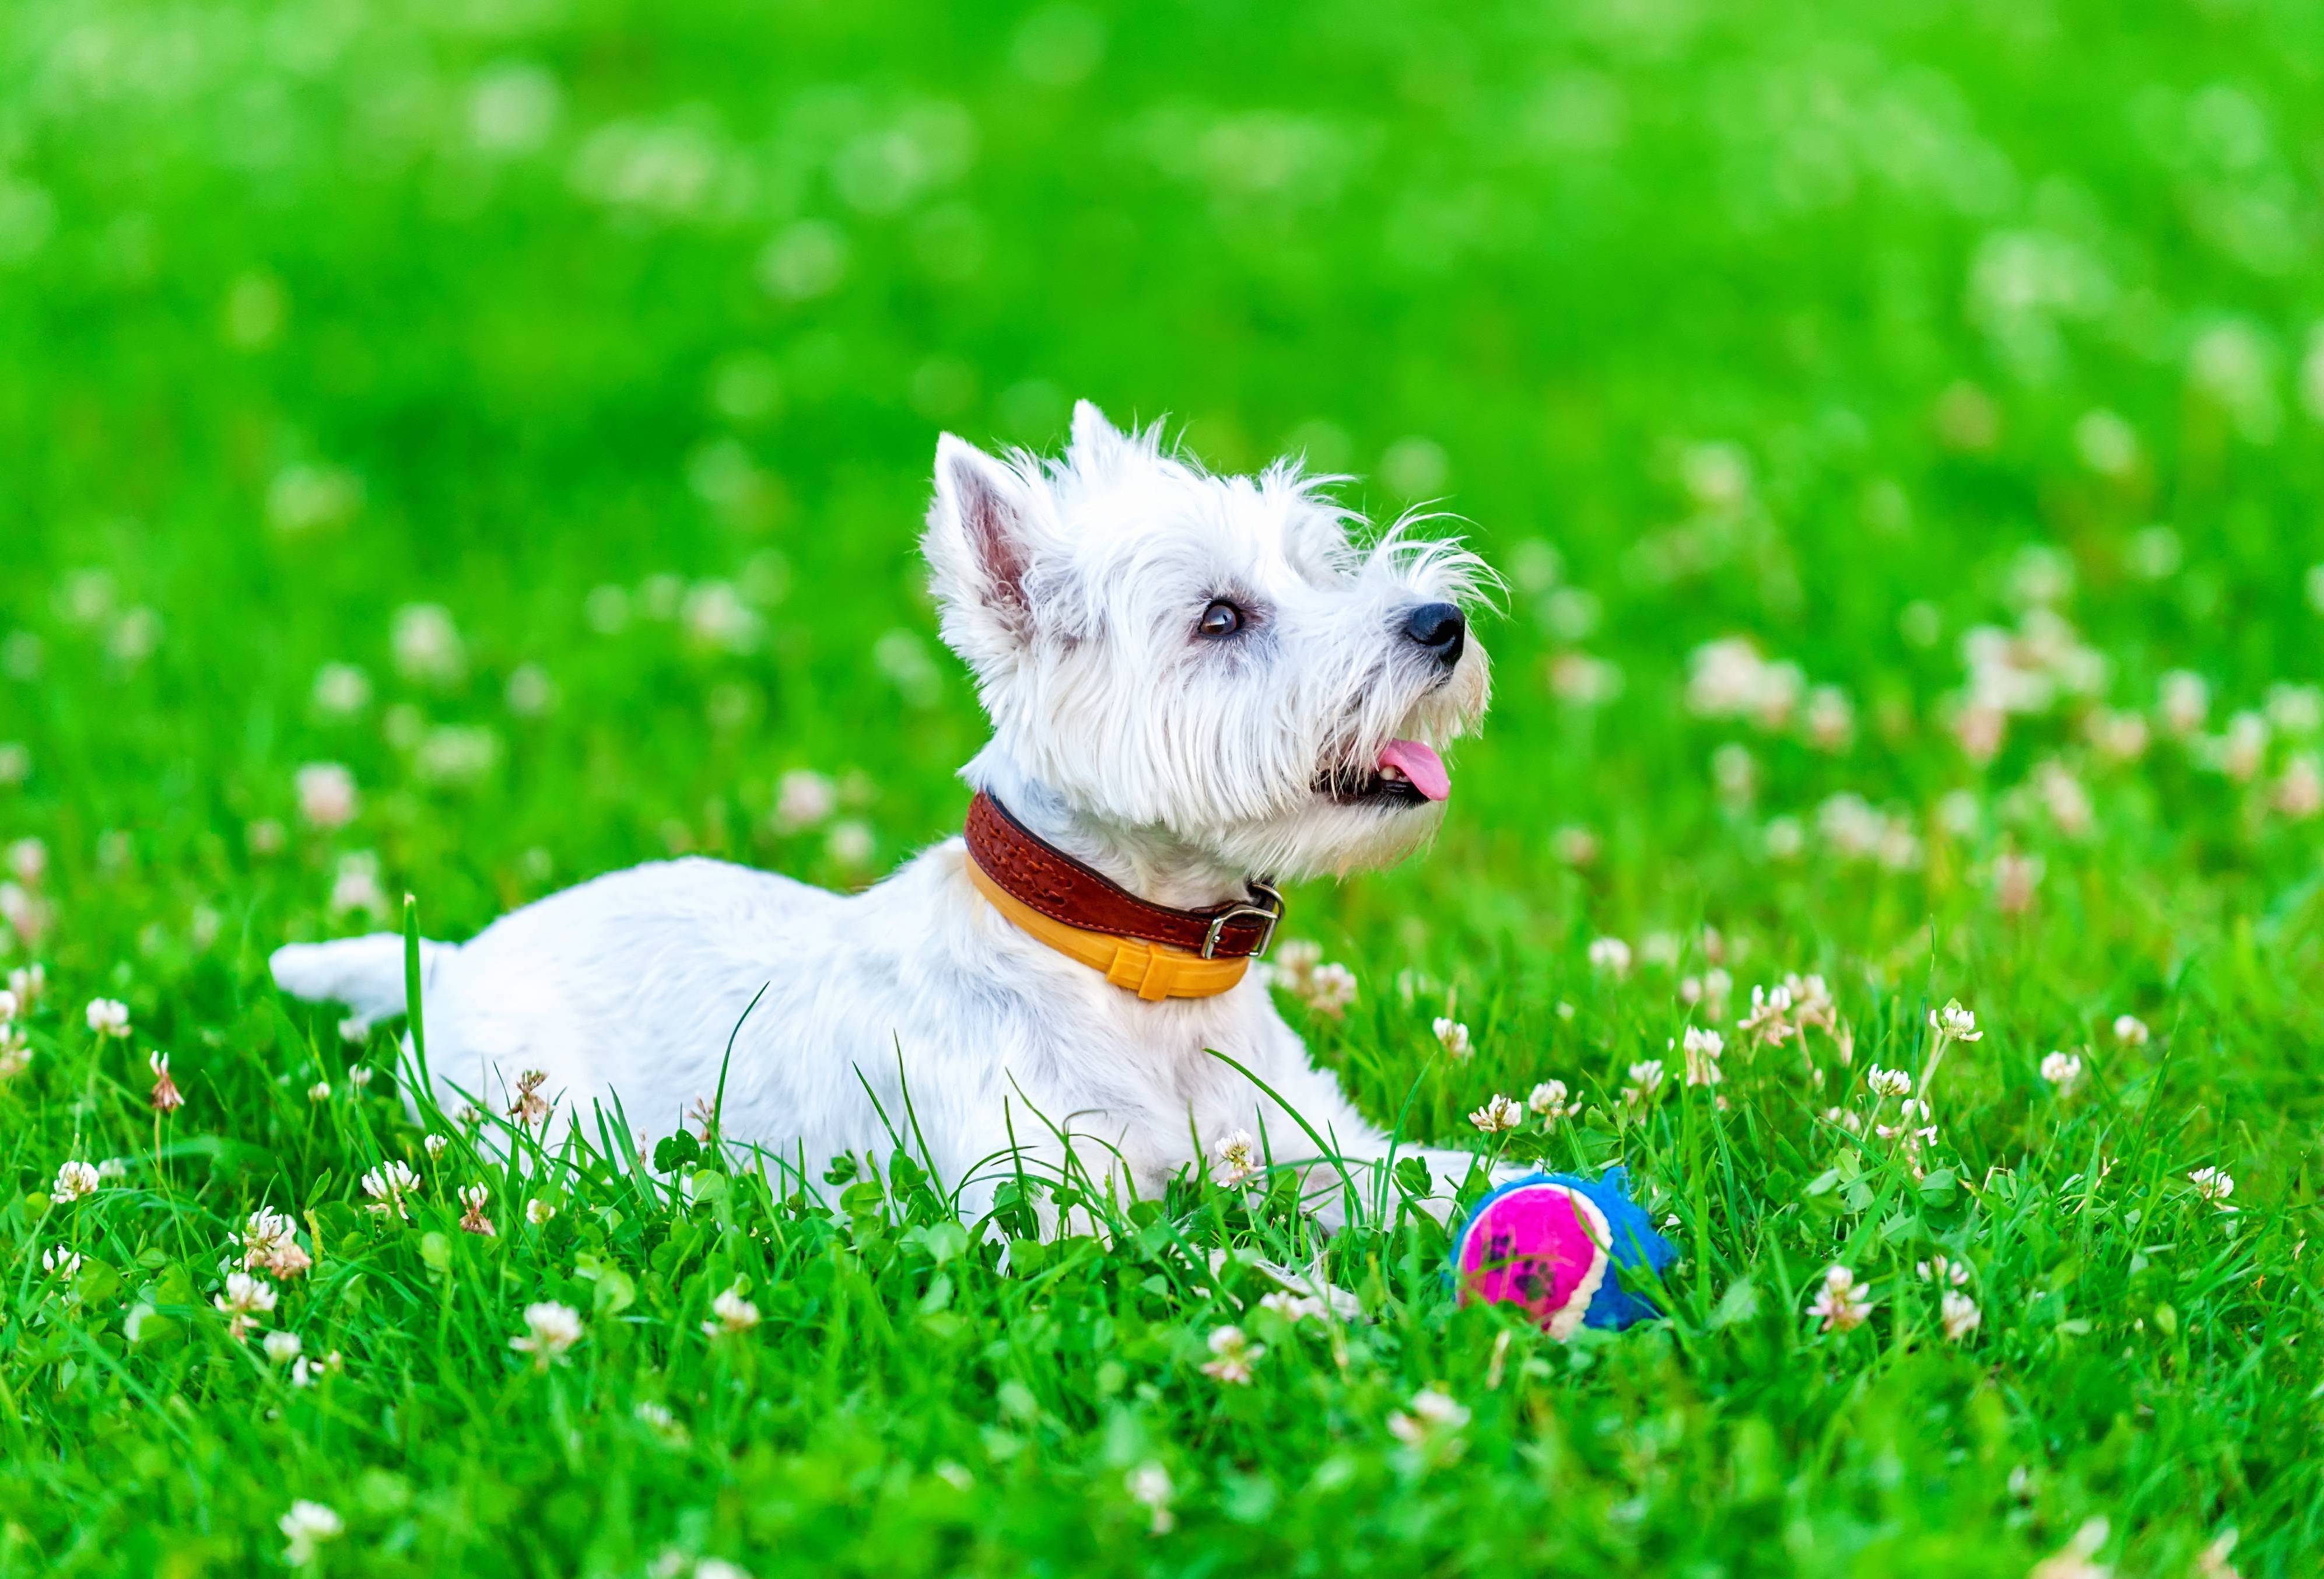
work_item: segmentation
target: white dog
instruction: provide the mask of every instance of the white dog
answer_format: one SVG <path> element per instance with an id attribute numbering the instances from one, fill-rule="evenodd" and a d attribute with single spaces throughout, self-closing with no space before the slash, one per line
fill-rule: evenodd
<path id="1" fill-rule="evenodd" d="M 1100 1187 L 1151 1196 L 1206 1148 L 1215 1158 L 1243 1131 L 1280 1161 L 1315 1162 L 1312 1129 L 1342 1160 L 1308 1175 L 1335 1220 L 1349 1180 L 1379 1190 L 1391 1140 L 1356 1111 L 1277 1012 L 1260 972 L 1213 990 L 1239 966 L 1196 961 L 1197 995 L 1161 997 L 1083 962 L 991 889 L 954 837 L 860 895 L 837 896 L 769 873 L 691 857 L 605 875 L 504 917 L 467 944 L 421 946 L 426 1049 L 443 1104 L 514 1103 L 521 1085 L 575 1122 L 617 1096 L 633 1125 L 665 1133 L 724 1085 L 720 1133 L 815 1169 L 838 1153 L 887 1154 L 902 1140 L 978 1213 L 1023 1155 L 1055 1169 L 1068 1145 Z M 1480 718 L 1489 668 L 1460 611 L 1488 573 L 1459 546 L 1389 533 L 1368 546 L 1351 540 L 1351 519 L 1287 462 L 1256 478 L 1213 476 L 1157 449 L 1157 429 L 1123 434 L 1084 402 L 1062 459 L 996 458 L 949 435 L 940 438 L 925 544 L 946 641 L 973 670 L 994 734 L 963 774 L 1038 842 L 1154 905 L 1194 912 L 1231 905 L 1247 936 L 1272 899 L 1254 883 L 1393 863 L 1424 844 L 1439 824 L 1450 782 L 1435 750 Z M 379 1019 L 405 1008 L 402 939 L 384 935 L 279 949 L 272 971 L 283 990 Z M 1395 1147 L 1428 1161 L 1441 1195 L 1467 1174 L 1468 1154 Z M 1256 1075 L 1294 1115 L 1213 1051 Z"/>

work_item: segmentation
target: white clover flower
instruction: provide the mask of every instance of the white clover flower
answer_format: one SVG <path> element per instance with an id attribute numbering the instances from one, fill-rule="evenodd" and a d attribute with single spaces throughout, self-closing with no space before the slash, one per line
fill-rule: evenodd
<path id="1" fill-rule="evenodd" d="M 12 841 L 5 846 L 5 863 L 10 873 L 27 888 L 38 889 L 44 881 L 49 867 L 49 851 L 44 842 L 37 837 L 27 836 Z"/>
<path id="2" fill-rule="evenodd" d="M 1877 1095 L 1884 1098 L 1909 1095 L 1913 1088 L 1913 1079 L 1908 1072 L 1873 1066 L 1868 1072 L 1868 1087 Z"/>
<path id="3" fill-rule="evenodd" d="M 1201 1371 L 1223 1385 L 1248 1385 L 1252 1378 L 1252 1366 L 1266 1353 L 1266 1346 L 1250 1341 L 1239 1326 L 1229 1325 L 1213 1329 L 1207 1341 L 1207 1346 L 1214 1358 L 1202 1365 Z"/>
<path id="4" fill-rule="evenodd" d="M 353 823 L 361 806 L 354 773 L 343 764 L 322 761 L 303 765 L 294 773 L 293 789 L 300 817 L 310 826 L 327 833 Z"/>
<path id="5" fill-rule="evenodd" d="M 360 1188 L 373 1199 L 368 1210 L 382 1214 L 392 1212 L 400 1217 L 409 1218 L 404 1196 L 420 1189 L 420 1180 L 410 1167 L 399 1159 L 391 1159 L 367 1172 L 360 1179 Z"/>
<path id="6" fill-rule="evenodd" d="M 343 1357 L 337 1350 L 332 1350 L 318 1360 L 301 1353 L 293 1359 L 290 1376 L 293 1386 L 302 1388 L 311 1386 L 319 1376 L 340 1374 L 344 1369 Z"/>
<path id="7" fill-rule="evenodd" d="M 2053 760 L 2042 763 L 2034 771 L 2034 783 L 2048 814 L 2061 833 L 2070 838 L 2079 838 L 2088 834 L 2095 824 L 2096 811 L 2087 790 L 2076 776 L 2061 763 Z"/>
<path id="8" fill-rule="evenodd" d="M 69 1281 L 76 1277 L 84 1259 L 80 1253 L 58 1246 L 51 1246 L 44 1249 L 42 1259 L 42 1271 L 62 1281 Z"/>
<path id="9" fill-rule="evenodd" d="M 101 1178 L 97 1168 L 84 1161 L 70 1159 L 60 1165 L 51 1191 L 51 1196 L 61 1202 L 74 1202 L 92 1194 L 100 1187 Z"/>
<path id="10" fill-rule="evenodd" d="M 1809 691 L 1803 721 L 1811 743 L 1822 751 L 1837 752 L 1845 748 L 1853 737 L 1855 726 L 1855 709 L 1847 694 L 1835 685 L 1818 685 Z"/>
<path id="11" fill-rule="evenodd" d="M 310 1256 L 297 1243 L 294 1221 L 288 1215 L 263 1206 L 251 1214 L 241 1234 L 244 1268 L 265 1270 L 285 1279 L 304 1273 L 312 1264 Z"/>
<path id="12" fill-rule="evenodd" d="M 344 1531 L 343 1521 L 334 1510 L 325 1504 L 302 1499 L 294 1501 L 277 1524 L 289 1543 L 283 1559 L 293 1566 L 306 1565 L 315 1559 L 319 1543 L 338 1537 Z"/>
<path id="13" fill-rule="evenodd" d="M 2239 1537 L 2239 1530 L 2230 1527 L 2216 1537 L 2198 1555 L 2195 1571 L 2196 1579 L 2242 1579 L 2241 1573 L 2229 1559 Z M 2318 398 L 2313 403 L 2318 411 L 2324 412 L 2324 339 L 2319 339 L 2319 349 L 2310 355 L 2317 366 L 2316 390 Z"/>
<path id="14" fill-rule="evenodd" d="M 2127 1047 L 2142 1047 L 2148 1044 L 2151 1033 L 2145 1023 L 2135 1015 L 2125 1013 L 2116 1018 L 2112 1025 L 2113 1033 L 2117 1042 Z"/>
<path id="15" fill-rule="evenodd" d="M 483 1237 L 496 1237 L 497 1228 L 484 1211 L 490 1201 L 490 1189 L 485 1184 L 478 1183 L 460 1187 L 456 1193 L 465 1211 L 458 1225 L 462 1231 Z"/>
<path id="16" fill-rule="evenodd" d="M 1213 1144 L 1213 1156 L 1218 1182 L 1226 1188 L 1239 1186 L 1257 1173 L 1261 1166 L 1256 1141 L 1247 1131 L 1238 1129 L 1220 1136 Z"/>
<path id="17" fill-rule="evenodd" d="M 2039 1067 L 2041 1077 L 2058 1090 L 2061 1095 L 2070 1094 L 2081 1079 L 2084 1072 L 2083 1061 L 2078 1055 L 2054 1050 L 2043 1056 Z"/>
<path id="18" fill-rule="evenodd" d="M 213 1298 L 213 1306 L 229 1319 L 229 1332 L 237 1341 L 245 1336 L 252 1326 L 258 1324 L 258 1318 L 272 1313 L 277 1305 L 277 1291 L 264 1280 L 240 1270 L 227 1273 L 223 1292 Z"/>
<path id="19" fill-rule="evenodd" d="M 838 865 L 853 868 L 867 865 L 872 859 L 876 846 L 875 836 L 868 824 L 860 819 L 852 818 L 834 823 L 825 838 L 825 853 Z"/>
<path id="20" fill-rule="evenodd" d="M 1433 1033 L 1449 1056 L 1456 1059 L 1466 1059 L 1471 1052 L 1471 1036 L 1467 1025 L 1447 1017 L 1437 1017 L 1433 1022 Z"/>
<path id="21" fill-rule="evenodd" d="M 1720 1084 L 1724 1078 L 1720 1061 L 1725 1048 L 1723 1037 L 1716 1031 L 1689 1025 L 1683 1034 L 1686 1084 L 1692 1086 L 1707 1086 Z"/>
<path id="22" fill-rule="evenodd" d="M 1817 1296 L 1806 1313 L 1821 1319 L 1823 1332 L 1845 1332 L 1861 1325 L 1868 1317 L 1873 1306 L 1851 1270 L 1837 1263 L 1826 1270 Z"/>
<path id="23" fill-rule="evenodd" d="M 528 1223 L 537 1227 L 544 1225 L 555 1216 L 557 1209 L 554 1205 L 541 1198 L 536 1197 L 528 1201 L 525 1211 Z"/>
<path id="24" fill-rule="evenodd" d="M 1812 974 L 1804 977 L 1787 974 L 1781 986 L 1790 1002 L 1792 1017 L 1796 1027 L 1802 1030 L 1817 1029 L 1831 1035 L 1837 1029 L 1839 1021 L 1836 1003 L 1827 983 L 1821 974 Z"/>
<path id="25" fill-rule="evenodd" d="M 1799 858 L 1805 849 L 1806 833 L 1803 826 L 1796 817 L 1780 816 L 1770 819 L 1761 833 L 1761 845 L 1769 859 L 1780 863 L 1789 863 Z"/>
<path id="26" fill-rule="evenodd" d="M 1524 1109 L 1515 1099 L 1502 1094 L 1495 1094 L 1485 1104 L 1469 1114 L 1470 1122 L 1483 1133 L 1489 1135 L 1514 1130 L 1523 1122 Z"/>
<path id="27" fill-rule="evenodd" d="M 169 1053 L 155 1048 L 149 1053 L 149 1068 L 154 1077 L 149 1098 L 150 1106 L 155 1113 L 165 1114 L 172 1113 L 183 1105 L 185 1098 L 171 1075 Z"/>
<path id="28" fill-rule="evenodd" d="M 583 1335 L 581 1317 L 572 1307 L 555 1302 L 539 1302 L 528 1305 L 523 1314 L 528 1332 L 510 1339 L 511 1348 L 533 1354 L 537 1367 L 544 1370 L 562 1357 Z"/>
<path id="29" fill-rule="evenodd" d="M 1690 975 L 1682 979 L 1679 984 L 1679 998 L 1690 1007 L 1700 1004 L 1711 1018 L 1723 1018 L 1727 1011 L 1733 984 L 1731 975 L 1724 969 L 1714 966 L 1700 976 Z"/>
<path id="30" fill-rule="evenodd" d="M 297 1334 L 286 1331 L 269 1332 L 262 1341 L 262 1347 L 267 1359 L 272 1362 L 281 1364 L 295 1359 L 300 1355 L 302 1346 L 301 1339 Z"/>
<path id="31" fill-rule="evenodd" d="M 1570 1100 L 1569 1089 L 1564 1082 L 1553 1079 L 1535 1085 L 1527 1097 L 1527 1107 L 1543 1118 L 1545 1123 L 1571 1116 L 1579 1112 L 1580 1103 Z"/>
<path id="32" fill-rule="evenodd" d="M 1289 938 L 1277 943 L 1272 950 L 1270 963 L 1275 981 L 1296 993 L 1303 993 L 1315 968 L 1323 962 L 1321 944 L 1306 938 Z"/>
<path id="33" fill-rule="evenodd" d="M 2041 856 L 2024 854 L 2013 849 L 2001 852 L 1995 859 L 1991 869 L 1995 907 L 2006 915 L 2022 915 L 2032 909 L 2037 891 L 2047 869 Z"/>
<path id="34" fill-rule="evenodd" d="M 742 1334 L 756 1326 L 761 1322 L 761 1313 L 753 1303 L 743 1297 L 736 1288 L 730 1287 L 716 1297 L 712 1305 L 714 1319 L 702 1324 L 705 1333 L 715 1336 Z"/>
<path id="35" fill-rule="evenodd" d="M 540 1094 L 540 1089 L 548 1077 L 546 1072 L 535 1069 L 520 1073 L 516 1095 L 507 1109 L 508 1115 L 524 1126 L 530 1127 L 545 1121 L 552 1110 L 552 1103 Z"/>
<path id="36" fill-rule="evenodd" d="M 295 1223 L 288 1214 L 263 1206 L 251 1214 L 241 1234 L 245 1254 L 245 1266 L 256 1265 L 271 1256 L 279 1245 L 290 1240 L 295 1233 Z"/>
<path id="37" fill-rule="evenodd" d="M 1932 1111 L 1926 1101 L 1908 1097 L 1901 1102 L 1897 1123 L 1876 1125 L 1876 1132 L 1880 1139 L 1895 1139 L 1902 1136 L 1908 1137 L 1908 1151 L 1916 1153 L 1919 1143 L 1934 1140 L 1937 1130 L 1929 1123 Z"/>
<path id="38" fill-rule="evenodd" d="M 1593 940 L 1589 946 L 1587 953 L 1588 962 L 1593 968 L 1608 972 L 1618 978 L 1628 974 L 1632 963 L 1632 952 L 1628 945 L 1618 937 L 1602 937 Z"/>
<path id="39" fill-rule="evenodd" d="M 1941 1320 L 1946 1338 L 1953 1343 L 1960 1343 L 1980 1326 L 1982 1318 L 1980 1310 L 1972 1297 L 1957 1290 L 1948 1289 L 1941 1298 Z"/>
<path id="40" fill-rule="evenodd" d="M 538 662 L 527 661 L 510 673 L 504 688 L 504 698 L 511 714 L 520 717 L 538 717 L 549 713 L 557 705 L 558 692 L 556 683 L 545 668 Z"/>
<path id="41" fill-rule="evenodd" d="M 1130 1471 L 1125 1482 L 1126 1489 L 1131 1500 L 1148 1510 L 1151 1516 L 1148 1530 L 1155 1535 L 1167 1534 L 1176 1524 L 1170 1507 L 1174 1493 L 1173 1482 L 1166 1469 L 1157 1462 L 1147 1461 Z"/>
<path id="42" fill-rule="evenodd" d="M 1628 1068 L 1631 1083 L 1621 1089 L 1619 1096 L 1623 1106 L 1640 1113 L 1656 1100 L 1665 1076 L 1665 1065 L 1658 1058 L 1632 1063 Z"/>
<path id="43" fill-rule="evenodd" d="M 2219 770 L 2236 782 L 2247 782 L 2256 774 L 2264 759 L 2270 731 L 2266 718 L 2255 711 L 2244 710 L 2232 715 L 2218 744 L 2216 762 Z"/>
<path id="44" fill-rule="evenodd" d="M 1978 1030 L 1975 1013 L 1953 999 L 1941 1008 L 1929 1011 L 1928 1023 L 1942 1039 L 1970 1043 L 1981 1039 L 1983 1032 Z"/>
<path id="45" fill-rule="evenodd" d="M 1448 1395 L 1433 1389 L 1423 1389 L 1416 1393 L 1408 1405 L 1409 1412 L 1391 1413 L 1387 1423 L 1390 1433 L 1407 1446 L 1418 1448 L 1462 1429 L 1471 1417 L 1468 1409 Z"/>
<path id="46" fill-rule="evenodd" d="M 2324 756 L 2308 751 L 2291 757 L 2278 780 L 2272 798 L 2275 809 L 2290 818 L 2305 821 L 2324 812 Z"/>
<path id="47" fill-rule="evenodd" d="M 333 1088 L 327 1080 L 318 1080 L 308 1087 L 307 1094 L 309 1103 L 320 1103 L 327 1101 L 331 1095 Z"/>
<path id="48" fill-rule="evenodd" d="M 99 998 L 92 1000 L 86 1007 L 86 1020 L 88 1030 L 99 1037 L 126 1039 L 132 1032 L 130 1012 L 125 1003 L 115 999 Z"/>
<path id="49" fill-rule="evenodd" d="M 351 852 L 342 856 L 335 868 L 333 885 L 327 907 L 334 917 L 355 913 L 383 917 L 389 912 L 389 902 L 382 882 L 380 859 L 371 852 Z"/>
<path id="50" fill-rule="evenodd" d="M 1778 984 L 1771 989 L 1759 986 L 1753 987 L 1748 1012 L 1738 1021 L 1738 1030 L 1745 1036 L 1768 1047 L 1779 1047 L 1787 1039 L 1800 1033 L 1790 1019 L 1793 1007 L 1792 995 L 1788 988 Z"/>
<path id="51" fill-rule="evenodd" d="M 2026 1579 L 2111 1579 L 2113 1569 L 2094 1560 L 2097 1553 L 2104 1546 L 2110 1530 L 2109 1521 L 2104 1517 L 2095 1517 L 2086 1521 L 2061 1549 L 2033 1565 Z M 2012 1491 L 2022 1498 L 2027 1494 L 2021 1487 L 2025 1482 L 2024 1465 L 2013 1470 L 2011 1479 Z"/>
<path id="52" fill-rule="evenodd" d="M 2163 675 L 2158 683 L 2158 709 L 2164 725 L 2172 734 L 2188 735 L 2201 726 L 2209 712 L 2211 696 L 2209 684 L 2202 677 L 2187 670 L 2172 670 Z"/>
<path id="53" fill-rule="evenodd" d="M 465 645 L 450 613 L 439 605 L 423 604 L 398 607 L 392 617 L 391 639 L 396 668 L 409 679 L 438 684 L 453 684 L 464 676 L 466 660 Z"/>
<path id="54" fill-rule="evenodd" d="M 371 702 L 372 686 L 368 676 L 358 667 L 342 662 L 327 662 L 317 672 L 310 696 L 315 711 L 332 718 L 346 718 L 362 711 Z"/>
<path id="55" fill-rule="evenodd" d="M 2205 1167 L 2191 1171 L 2189 1177 L 2198 1194 L 2204 1199 L 2220 1206 L 2222 1211 L 2232 1212 L 2236 1209 L 2227 1205 L 2226 1202 L 2235 1192 L 2236 1187 L 2235 1179 L 2224 1170 L 2216 1167 Z"/>
<path id="56" fill-rule="evenodd" d="M 438 1160 L 450 1144 L 449 1137 L 440 1133 L 430 1133 L 424 1137 L 422 1144 L 428 1158 L 432 1161 Z"/>
<path id="57" fill-rule="evenodd" d="M 2119 712 L 2102 708 L 2093 711 L 2089 725 L 2089 739 L 2101 755 L 2115 762 L 2134 762 L 2144 753 L 2150 744 L 2150 732 L 2144 719 L 2137 713 Z"/>
<path id="58" fill-rule="evenodd" d="M 1966 1286 L 1969 1277 L 1969 1270 L 1966 1264 L 1950 1260 L 1941 1254 L 1915 1263 L 1915 1272 L 1923 1280 L 1957 1288 Z"/>
<path id="59" fill-rule="evenodd" d="M 764 632 L 764 619 L 746 601 L 737 586 L 724 580 L 709 580 L 698 584 L 686 592 L 678 615 L 689 637 L 702 646 L 736 653 L 751 652 L 759 643 Z"/>
<path id="60" fill-rule="evenodd" d="M 832 816 L 839 805 L 835 782 L 822 773 L 802 769 L 787 771 L 779 778 L 772 822 L 778 833 L 795 833 L 819 824 Z"/>
<path id="61" fill-rule="evenodd" d="M 1301 995 L 1311 1010 L 1335 1018 L 1342 1016 L 1358 995 L 1358 980 L 1351 969 L 1336 961 L 1315 966 L 1308 979 L 1307 990 Z"/>

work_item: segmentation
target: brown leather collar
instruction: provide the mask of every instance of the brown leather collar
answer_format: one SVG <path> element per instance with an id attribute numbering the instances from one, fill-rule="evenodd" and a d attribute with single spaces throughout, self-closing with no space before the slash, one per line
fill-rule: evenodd
<path id="1" fill-rule="evenodd" d="M 1142 900 L 1033 835 L 991 797 L 980 791 L 971 804 L 964 829 L 970 856 L 1004 891 L 1039 914 L 1074 928 L 1170 946 L 1206 958 L 1247 958 L 1262 954 L 1270 943 L 1284 906 L 1280 894 L 1266 882 L 1252 881 L 1250 900 L 1192 910 L 1168 908 Z"/>

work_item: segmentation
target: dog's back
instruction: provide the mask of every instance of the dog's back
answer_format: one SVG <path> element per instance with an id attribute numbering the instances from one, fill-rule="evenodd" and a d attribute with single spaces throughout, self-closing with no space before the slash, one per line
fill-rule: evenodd
<path id="1" fill-rule="evenodd" d="M 717 1062 L 758 984 L 792 973 L 816 939 L 830 937 L 847 899 L 778 874 L 696 856 L 606 873 L 512 912 L 465 944 L 422 942 L 421 983 L 431 1070 L 447 1109 L 466 1101 L 501 1112 L 523 1070 L 545 1071 L 544 1096 L 585 1099 L 641 1085 L 621 1080 L 606 1062 L 658 1064 L 650 1089 L 715 1091 Z M 402 1013 L 407 1002 L 403 938 L 377 934 L 322 944 L 285 946 L 270 962 L 277 985 L 300 998 L 345 1002 L 364 1021 Z M 667 1130 L 677 1115 L 655 1113 L 650 1125 Z M 706 1066 L 708 1083 L 685 1077 L 693 1065 Z"/>

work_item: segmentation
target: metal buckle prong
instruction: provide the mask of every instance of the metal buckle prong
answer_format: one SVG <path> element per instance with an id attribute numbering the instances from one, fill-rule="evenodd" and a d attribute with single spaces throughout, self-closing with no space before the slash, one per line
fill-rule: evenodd
<path id="1" fill-rule="evenodd" d="M 1213 959 L 1227 923 L 1239 919 L 1256 919 L 1263 923 L 1260 938 L 1250 957 L 1262 956 L 1269 947 L 1285 908 L 1281 893 L 1268 883 L 1254 881 L 1249 885 L 1261 903 L 1233 904 L 1215 916 L 1208 926 L 1200 958 Z"/>

